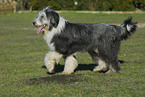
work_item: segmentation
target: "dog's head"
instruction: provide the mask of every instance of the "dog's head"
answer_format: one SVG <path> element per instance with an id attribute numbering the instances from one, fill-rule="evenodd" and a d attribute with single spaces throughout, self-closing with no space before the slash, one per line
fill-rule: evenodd
<path id="1" fill-rule="evenodd" d="M 58 25 L 59 21 L 59 17 L 58 13 L 57 13 L 53 10 L 49 8 L 51 7 L 47 7 L 45 8 L 39 12 L 34 21 L 33 20 L 33 25 L 40 28 L 37 30 L 37 34 L 39 34 L 42 29 L 46 29 L 46 27 L 49 31 L 50 30 L 54 27 L 55 29 Z"/>

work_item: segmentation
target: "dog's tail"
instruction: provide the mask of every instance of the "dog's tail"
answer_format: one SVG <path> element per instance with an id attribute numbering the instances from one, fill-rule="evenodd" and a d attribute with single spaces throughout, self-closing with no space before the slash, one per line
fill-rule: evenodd
<path id="1" fill-rule="evenodd" d="M 122 29 L 121 34 L 120 36 L 122 41 L 124 38 L 124 40 L 128 39 L 129 36 L 131 36 L 131 34 L 135 32 L 137 27 L 137 22 L 133 22 L 132 19 L 132 17 L 127 18 L 129 19 L 124 20 L 124 22 L 119 26 L 123 27 L 123 31 Z"/>

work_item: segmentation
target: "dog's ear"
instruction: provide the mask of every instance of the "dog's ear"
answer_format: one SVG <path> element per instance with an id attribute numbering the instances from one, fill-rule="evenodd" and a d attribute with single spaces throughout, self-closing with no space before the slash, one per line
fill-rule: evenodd
<path id="1" fill-rule="evenodd" d="M 56 28 L 58 25 L 59 21 L 59 17 L 58 13 L 57 13 L 53 11 L 52 12 L 50 18 L 50 24 L 52 24 L 52 26 Z"/>
<path id="2" fill-rule="evenodd" d="M 50 24 L 54 27 L 56 28 L 58 26 L 59 20 L 59 14 L 55 12 L 55 11 L 51 9 L 46 9 L 48 10 L 45 10 L 47 18 L 50 20 Z"/>
<path id="3" fill-rule="evenodd" d="M 51 7 L 52 6 L 49 6 L 45 8 L 44 7 L 43 11 L 49 10 Z"/>

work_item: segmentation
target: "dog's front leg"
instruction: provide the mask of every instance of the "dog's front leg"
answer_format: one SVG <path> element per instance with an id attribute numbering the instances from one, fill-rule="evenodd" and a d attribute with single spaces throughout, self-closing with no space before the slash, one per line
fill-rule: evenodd
<path id="1" fill-rule="evenodd" d="M 77 60 L 76 59 L 72 54 L 71 56 L 69 56 L 66 58 L 64 70 L 62 73 L 65 74 L 70 74 L 74 72 L 75 68 L 77 68 L 78 64 Z"/>
<path id="2" fill-rule="evenodd" d="M 54 51 L 53 52 L 51 51 L 47 53 L 45 57 L 45 61 L 44 59 L 45 63 L 45 64 L 49 72 L 52 73 L 54 72 L 55 64 L 55 63 L 59 64 L 58 63 L 62 56 L 62 54 L 60 54 Z"/>

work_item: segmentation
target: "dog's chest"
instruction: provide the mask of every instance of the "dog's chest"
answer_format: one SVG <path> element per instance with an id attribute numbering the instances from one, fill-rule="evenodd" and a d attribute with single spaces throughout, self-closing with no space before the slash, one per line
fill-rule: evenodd
<path id="1" fill-rule="evenodd" d="M 51 43 L 51 41 L 54 35 L 52 32 L 46 31 L 45 30 L 44 34 L 43 38 L 44 36 L 44 40 L 46 40 L 46 42 L 51 51 L 54 51 L 55 49 L 54 43 Z"/>

